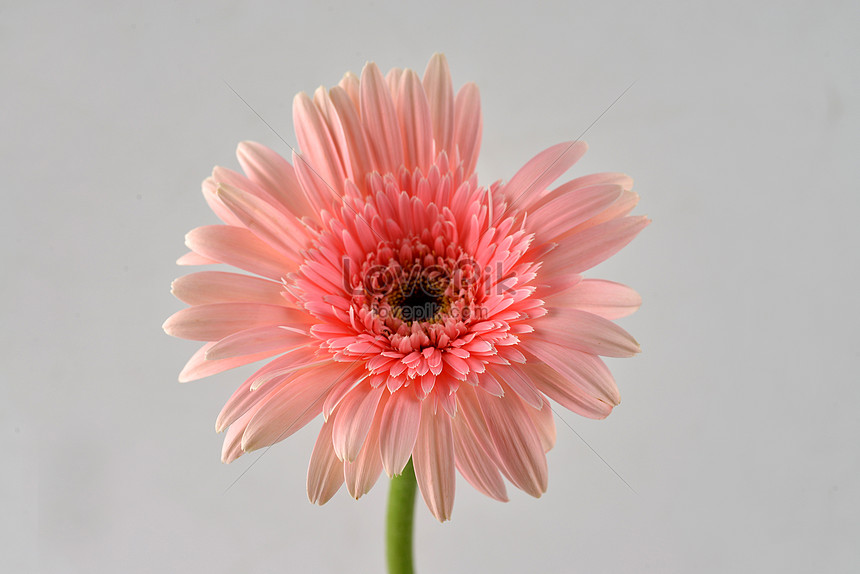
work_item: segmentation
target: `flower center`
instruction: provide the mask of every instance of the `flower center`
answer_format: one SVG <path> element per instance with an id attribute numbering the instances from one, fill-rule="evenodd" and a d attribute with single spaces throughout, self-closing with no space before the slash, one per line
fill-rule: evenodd
<path id="1" fill-rule="evenodd" d="M 393 316 L 407 323 L 420 322 L 437 322 L 442 314 L 446 313 L 450 306 L 450 299 L 444 295 L 449 283 L 442 278 L 429 278 L 422 275 L 415 279 L 396 285 L 392 292 L 385 299 Z"/>

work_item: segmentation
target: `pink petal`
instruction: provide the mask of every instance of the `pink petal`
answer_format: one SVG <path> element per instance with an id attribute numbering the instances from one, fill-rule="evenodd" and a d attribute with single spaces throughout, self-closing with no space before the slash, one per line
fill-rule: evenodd
<path id="1" fill-rule="evenodd" d="M 503 502 L 508 500 L 503 479 L 493 459 L 488 455 L 475 436 L 464 416 L 453 417 L 453 432 L 455 461 L 457 469 L 470 484 L 478 490 L 490 497 Z"/>
<path id="2" fill-rule="evenodd" d="M 456 97 L 455 104 L 454 144 L 459 151 L 460 158 L 465 167 L 465 176 L 469 177 L 474 172 L 480 148 L 482 133 L 482 118 L 479 89 L 475 83 L 468 83 L 461 87 Z"/>
<path id="3" fill-rule="evenodd" d="M 625 190 L 615 203 L 600 214 L 577 226 L 573 232 L 577 233 L 611 220 L 623 217 L 629 214 L 635 207 L 638 203 L 640 197 L 634 192 Z"/>
<path id="4" fill-rule="evenodd" d="M 564 376 L 569 381 L 585 390 L 590 395 L 613 406 L 620 404 L 620 393 L 610 372 L 599 358 L 591 354 L 565 348 L 545 341 L 536 340 L 522 341 L 523 349 L 533 354 L 536 358 Z M 542 392 L 551 396 L 551 392 L 546 388 L 541 388 Z"/>
<path id="5" fill-rule="evenodd" d="M 582 140 L 557 144 L 541 152 L 522 167 L 501 190 L 513 205 L 519 205 L 520 200 L 527 202 L 542 196 L 547 187 L 564 173 L 584 155 L 588 147 Z"/>
<path id="6" fill-rule="evenodd" d="M 236 420 L 227 430 L 223 441 L 221 459 L 223 463 L 228 464 L 240 457 L 244 452 L 241 447 L 241 440 L 248 423 L 256 412 L 252 409 Z"/>
<path id="7" fill-rule="evenodd" d="M 478 403 L 478 394 L 484 394 L 487 392 L 479 388 L 475 389 L 469 386 L 461 386 L 458 390 L 456 394 L 458 405 L 458 411 L 462 413 L 462 417 L 468 424 L 476 441 L 493 461 L 498 459 L 495 446 L 491 436 L 485 419 Z M 491 395 L 500 397 L 503 395 Z"/>
<path id="8" fill-rule="evenodd" d="M 162 327 L 167 334 L 181 338 L 205 341 L 216 341 L 243 330 L 262 326 L 307 324 L 308 316 L 305 312 L 281 306 L 256 303 L 213 303 L 190 307 L 179 311 L 166 320 Z"/>
<path id="9" fill-rule="evenodd" d="M 273 356 L 280 351 L 263 351 L 258 353 L 214 361 L 206 359 L 206 354 L 210 348 L 216 344 L 213 341 L 204 345 L 197 351 L 192 356 L 180 373 L 178 380 L 183 383 L 200 379 L 240 366 L 261 360 Z"/>
<path id="10" fill-rule="evenodd" d="M 390 93 L 391 93 L 394 98 L 399 91 L 401 80 L 405 71 L 400 68 L 392 68 L 386 73 L 385 78 Z"/>
<path id="11" fill-rule="evenodd" d="M 636 216 L 613 219 L 570 236 L 559 242 L 558 248 L 550 252 L 544 259 L 546 272 L 541 276 L 545 280 L 550 280 L 554 275 L 561 274 L 580 273 L 591 268 L 609 258 L 625 246 L 643 229 L 651 222 L 646 216 Z"/>
<path id="12" fill-rule="evenodd" d="M 531 379 L 540 391 L 563 407 L 577 414 L 593 419 L 602 419 L 608 416 L 612 410 L 612 405 L 589 394 L 578 382 L 580 378 L 573 380 L 568 379 L 558 372 L 545 364 L 531 362 L 521 367 L 525 375 Z"/>
<path id="13" fill-rule="evenodd" d="M 365 175 L 374 169 L 370 152 L 357 110 L 346 91 L 338 86 L 329 91 L 332 104 L 340 120 L 343 129 L 350 175 L 355 183 L 360 186 L 364 185 Z"/>
<path id="14" fill-rule="evenodd" d="M 431 121 L 430 110 L 422 85 L 416 74 L 411 70 L 406 70 L 401 78 L 399 93 L 396 101 L 400 125 L 405 167 L 410 171 L 416 167 L 420 168 L 426 173 L 433 160 L 433 129 Z"/>
<path id="15" fill-rule="evenodd" d="M 241 227 L 242 225 L 236 216 L 225 206 L 217 195 L 218 182 L 212 177 L 207 177 L 202 184 L 202 192 L 205 200 L 212 211 L 227 225 Z"/>
<path id="16" fill-rule="evenodd" d="M 177 259 L 176 264 L 184 266 L 211 265 L 221 263 L 218 261 L 213 259 L 207 258 L 192 251 L 192 252 L 187 253 Z"/>
<path id="17" fill-rule="evenodd" d="M 382 408 L 377 410 L 363 447 L 353 462 L 343 462 L 343 468 L 344 478 L 350 495 L 357 499 L 369 492 L 372 487 L 378 479 L 382 471 L 382 463 L 380 455 L 379 438 Z M 334 414 L 337 419 L 340 410 Z"/>
<path id="18" fill-rule="evenodd" d="M 290 376 L 269 378 L 263 384 L 257 385 L 258 381 L 270 373 L 290 367 L 314 362 L 316 358 L 314 349 L 298 349 L 294 351 L 277 358 L 262 367 L 249 377 L 245 381 L 233 394 L 224 405 L 216 420 L 216 432 L 221 432 L 250 409 L 264 400 L 271 393 L 279 389 L 290 380 L 299 376 L 294 373 Z"/>
<path id="19" fill-rule="evenodd" d="M 543 401 L 540 393 L 533 384 L 519 369 L 511 368 L 508 366 L 502 366 L 498 368 L 488 368 L 489 373 L 499 382 L 504 384 L 512 390 L 527 404 L 536 409 L 540 409 L 543 405 Z"/>
<path id="20" fill-rule="evenodd" d="M 278 352 L 283 352 L 302 345 L 306 345 L 312 342 L 310 335 L 301 331 L 281 326 L 262 326 L 241 331 L 228 336 L 217 342 L 207 353 L 206 360 L 216 360 L 269 351 Z"/>
<path id="21" fill-rule="evenodd" d="M 352 390 L 366 379 L 366 377 L 357 380 L 349 379 L 343 380 L 331 390 L 324 401 L 322 414 L 327 421 L 331 415 L 339 404 Z"/>
<path id="22" fill-rule="evenodd" d="M 639 345 L 629 333 L 608 319 L 577 309 L 556 307 L 551 309 L 546 315 L 535 320 L 531 323 L 535 330 L 531 336 L 564 347 L 596 355 L 616 357 L 630 357 L 641 351 Z"/>
<path id="23" fill-rule="evenodd" d="M 563 187 L 569 191 L 589 187 L 596 185 L 616 185 L 620 186 L 625 190 L 631 190 L 633 183 L 633 179 L 623 173 L 609 172 L 601 172 L 587 175 L 576 178 L 567 182 L 555 190 L 542 197 L 537 197 L 533 196 L 528 200 L 524 199 L 518 202 L 517 209 L 526 210 L 531 210 L 540 202 L 544 202 L 548 196 L 553 194 Z"/>
<path id="24" fill-rule="evenodd" d="M 186 245 L 195 252 L 205 257 L 272 279 L 279 280 L 289 272 L 295 268 L 295 264 L 283 254 L 260 239 L 247 229 L 222 225 L 201 226 L 186 234 Z"/>
<path id="25" fill-rule="evenodd" d="M 368 493 L 382 473 L 382 460 L 379 455 L 379 425 L 381 416 L 376 416 L 373 421 L 364 446 L 354 461 L 343 463 L 343 474 L 347 489 L 352 497 L 357 499 Z M 383 410 L 379 408 L 377 415 Z"/>
<path id="26" fill-rule="evenodd" d="M 388 87 L 378 67 L 373 63 L 369 63 L 363 68 L 360 85 L 360 111 L 362 120 L 372 152 L 375 158 L 375 164 L 381 172 L 389 172 L 396 173 L 397 169 L 403 164 L 403 154 L 400 131 L 395 110 Z"/>
<path id="27" fill-rule="evenodd" d="M 382 415 L 380 435 L 380 449 L 383 465 L 388 476 L 393 476 L 401 473 L 413 451 L 421 417 L 421 402 L 417 397 L 410 386 L 394 392 L 387 404 Z"/>
<path id="28" fill-rule="evenodd" d="M 547 400 L 543 400 L 543 405 L 540 409 L 528 408 L 525 409 L 534 425 L 539 437 L 545 453 L 554 447 L 556 440 L 556 427 L 554 421 L 552 408 Z"/>
<path id="29" fill-rule="evenodd" d="M 344 481 L 343 464 L 335 454 L 332 444 L 332 422 L 324 423 L 315 443 L 309 464 L 307 480 L 307 489 L 309 500 L 313 503 L 322 505 L 332 498 L 340 488 Z"/>
<path id="30" fill-rule="evenodd" d="M 451 417 L 441 410 L 434 415 L 432 401 L 428 398 L 422 402 L 421 420 L 413 454 L 414 469 L 418 485 L 426 504 L 441 523 L 450 519 L 455 495 L 455 469 Z"/>
<path id="31" fill-rule="evenodd" d="M 627 190 L 632 189 L 633 183 L 633 179 L 629 176 L 625 174 L 616 172 L 601 172 L 579 177 L 569 182 L 573 189 L 588 187 L 600 184 L 605 184 L 618 185 Z"/>
<path id="32" fill-rule="evenodd" d="M 539 497 L 546 491 L 548 477 L 545 453 L 539 436 L 521 400 L 514 395 L 509 394 L 501 398 L 484 393 L 478 393 L 478 401 L 497 451 L 502 468 L 509 479 L 515 485 L 532 496 Z"/>
<path id="33" fill-rule="evenodd" d="M 547 298 L 547 307 L 573 307 L 597 315 L 610 320 L 621 318 L 629 315 L 636 311 L 641 305 L 641 297 L 631 288 L 621 284 L 605 280 L 591 279 L 586 279 L 569 289 L 558 293 Z"/>
<path id="34" fill-rule="evenodd" d="M 276 209 L 268 202 L 227 184 L 221 184 L 218 189 L 218 196 L 226 207 L 237 217 L 244 226 L 269 245 L 278 249 L 297 265 L 301 259 L 300 252 L 307 247 L 309 239 L 305 234 L 305 228 L 293 216 Z"/>
<path id="35" fill-rule="evenodd" d="M 256 183 L 297 217 L 308 217 L 316 220 L 316 214 L 307 201 L 301 188 L 292 165 L 285 159 L 277 153 L 263 145 L 255 142 L 247 141 L 240 143 L 237 149 L 237 157 L 242 168 L 251 180 Z"/>
<path id="36" fill-rule="evenodd" d="M 423 78 L 423 88 L 426 93 L 431 115 L 436 155 L 443 150 L 451 152 L 454 134 L 454 120 L 455 116 L 454 95 L 450 72 L 446 58 L 443 54 L 437 53 L 431 57 Z"/>
<path id="37" fill-rule="evenodd" d="M 305 156 L 293 152 L 292 157 L 294 167 L 296 175 L 305 194 L 306 199 L 311 205 L 313 210 L 318 213 L 329 208 L 332 199 L 339 199 L 340 197 L 335 188 L 318 173 L 308 161 Z"/>
<path id="38" fill-rule="evenodd" d="M 551 241 L 570 232 L 575 226 L 601 213 L 616 201 L 620 196 L 623 190 L 620 186 L 610 185 L 598 185 L 569 191 L 568 186 L 564 185 L 545 196 L 546 201 L 541 200 L 527 218 L 527 228 L 535 233 L 540 241 Z"/>
<path id="39" fill-rule="evenodd" d="M 363 384 L 353 389 L 340 403 L 336 413 L 332 433 L 334 450 L 340 459 L 351 462 L 355 460 L 366 438 L 384 390 L 384 386 L 374 388 L 367 384 Z"/>
<path id="40" fill-rule="evenodd" d="M 560 273 L 555 276 L 551 282 L 538 284 L 534 296 L 541 299 L 545 299 L 560 292 L 571 288 L 577 284 L 582 280 L 582 276 L 576 274 Z"/>
<path id="41" fill-rule="evenodd" d="M 341 88 L 346 92 L 353 104 L 353 107 L 357 110 L 359 109 L 360 101 L 360 79 L 351 72 L 346 72 L 338 85 Z"/>
<path id="42" fill-rule="evenodd" d="M 359 376 L 353 364 L 331 363 L 324 366 L 307 370 L 267 397 L 248 425 L 242 439 L 242 450 L 249 452 L 273 444 L 290 436 L 315 418 L 321 411 L 323 401 L 327 392 L 344 377 Z"/>
<path id="43" fill-rule="evenodd" d="M 232 302 L 252 302 L 276 305 L 283 305 L 287 303 L 282 293 L 283 289 L 282 284 L 255 277 L 234 273 L 215 271 L 204 271 L 186 275 L 175 280 L 171 285 L 171 291 L 173 295 L 182 301 L 190 305 L 199 305 L 211 303 Z"/>
<path id="44" fill-rule="evenodd" d="M 344 173 L 344 177 L 350 177 L 351 172 L 342 123 L 334 107 L 328 92 L 322 85 L 314 91 L 313 101 L 330 134 L 335 146 Z"/>
<path id="45" fill-rule="evenodd" d="M 301 92 L 295 96 L 293 103 L 293 118 L 298 144 L 302 152 L 302 156 L 316 174 L 331 188 L 335 190 L 338 194 L 342 194 L 344 181 L 346 177 L 343 163 L 331 134 L 317 107 L 307 94 Z"/>

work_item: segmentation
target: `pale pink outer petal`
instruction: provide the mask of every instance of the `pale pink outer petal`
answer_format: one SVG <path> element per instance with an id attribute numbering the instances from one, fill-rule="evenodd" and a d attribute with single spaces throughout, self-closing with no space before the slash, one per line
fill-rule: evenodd
<path id="1" fill-rule="evenodd" d="M 421 402 L 410 388 L 404 388 L 393 394 L 386 405 L 382 415 L 380 435 L 380 448 L 383 465 L 388 476 L 392 476 L 400 474 L 411 456 L 415 443 L 421 418 Z"/>
<path id="2" fill-rule="evenodd" d="M 621 218 L 629 214 L 639 202 L 639 195 L 632 191 L 625 190 L 615 203 L 600 214 L 578 225 L 573 231 L 575 234 L 581 232 L 611 220 Z"/>
<path id="3" fill-rule="evenodd" d="M 248 452 L 273 444 L 288 437 L 303 427 L 320 413 L 325 394 L 344 377 L 359 376 L 353 364 L 331 363 L 327 365 L 306 370 L 277 391 L 268 396 L 249 423 L 242 440 L 242 449 Z"/>
<path id="4" fill-rule="evenodd" d="M 624 190 L 631 190 L 633 185 L 633 179 L 627 174 L 616 172 L 600 172 L 578 177 L 567 183 L 576 188 L 582 188 L 600 184 L 620 185 Z"/>
<path id="5" fill-rule="evenodd" d="M 552 282 L 547 282 L 542 279 L 542 275 L 538 277 L 541 281 L 536 287 L 534 294 L 536 298 L 543 300 L 560 292 L 571 288 L 582 280 L 582 275 L 561 273 L 555 276 Z"/>
<path id="6" fill-rule="evenodd" d="M 388 86 L 379 69 L 374 63 L 369 63 L 363 68 L 360 85 L 360 113 L 377 168 L 382 172 L 396 173 L 399 168 L 403 163 L 403 154 L 400 130 L 394 106 Z"/>
<path id="7" fill-rule="evenodd" d="M 278 305 L 272 305 L 257 303 L 216 303 L 192 306 L 179 311 L 166 320 L 162 327 L 168 335 L 186 339 L 206 341 L 216 341 L 243 330 L 262 326 L 277 325 L 298 326 L 307 324 L 309 317 L 305 312 Z"/>
<path id="8" fill-rule="evenodd" d="M 401 80 L 405 71 L 400 68 L 391 68 L 385 75 L 385 79 L 392 97 L 395 98 L 399 91 Z"/>
<path id="9" fill-rule="evenodd" d="M 534 408 L 538 409 L 542 407 L 543 403 L 541 394 L 531 381 L 519 369 L 511 368 L 508 366 L 502 366 L 498 368 L 488 367 L 487 371 L 499 382 L 513 390 L 525 403 Z"/>
<path id="10" fill-rule="evenodd" d="M 592 396 L 613 406 L 620 404 L 620 394 L 613 378 L 605 364 L 597 357 L 591 354 L 565 348 L 545 341 L 535 340 L 528 340 L 521 343 L 523 350 L 533 355 L 540 361 L 557 371 L 572 383 L 579 386 Z M 541 388 L 545 394 L 552 394 L 545 388 Z"/>
<path id="11" fill-rule="evenodd" d="M 175 279 L 171 285 L 171 291 L 173 295 L 182 301 L 190 305 L 199 305 L 211 303 L 234 302 L 252 302 L 277 305 L 285 305 L 287 301 L 282 294 L 283 286 L 279 283 L 256 277 L 228 272 L 214 271 L 201 271 Z"/>
<path id="12" fill-rule="evenodd" d="M 495 397 L 486 393 L 478 392 L 478 401 L 487 424 L 488 429 L 496 448 L 501 466 L 509 480 L 520 489 L 533 496 L 539 497 L 546 491 L 548 476 L 546 457 L 540 438 L 531 419 L 525 409 L 529 408 L 513 393 L 507 394 L 503 397 Z"/>
<path id="13" fill-rule="evenodd" d="M 545 452 L 547 452 L 552 449 L 556 441 L 556 427 L 554 421 L 552 408 L 548 401 L 544 398 L 543 405 L 540 409 L 526 408 L 526 412 L 528 413 L 537 432 Z"/>
<path id="14" fill-rule="evenodd" d="M 551 199 L 535 208 L 528 216 L 526 222 L 527 229 L 535 233 L 538 241 L 552 241 L 569 233 L 577 225 L 603 212 L 619 198 L 623 190 L 620 186 L 603 184 L 569 191 L 563 186 L 546 197 Z M 555 192 L 560 192 L 557 196 L 550 198 Z"/>
<path id="15" fill-rule="evenodd" d="M 556 195 L 559 190 L 563 188 L 569 191 L 589 187 L 596 185 L 616 185 L 620 186 L 625 190 L 631 190 L 634 181 L 626 174 L 614 172 L 600 172 L 579 177 L 567 182 L 540 198 L 532 196 L 527 199 L 525 197 L 517 204 L 516 208 L 520 210 L 526 210 L 530 211 L 536 207 L 544 203 L 547 199 Z"/>
<path id="16" fill-rule="evenodd" d="M 349 159 L 350 174 L 355 183 L 361 188 L 365 185 L 365 175 L 374 169 L 371 155 L 358 112 L 347 92 L 342 87 L 335 87 L 330 92 L 331 101 L 343 128 L 347 155 Z"/>
<path id="17" fill-rule="evenodd" d="M 215 361 L 206 359 L 206 354 L 211 347 L 214 346 L 215 342 L 211 342 L 204 345 L 194 353 L 180 373 L 178 379 L 181 383 L 197 380 L 203 378 L 250 363 L 267 358 L 279 353 L 279 351 L 265 351 L 248 355 L 219 360 Z"/>
<path id="18" fill-rule="evenodd" d="M 399 92 L 396 99 L 396 107 L 400 121 L 400 127 L 405 167 L 410 171 L 417 166 L 426 174 L 433 160 L 433 129 L 431 121 L 430 110 L 423 87 L 417 75 L 411 70 L 406 70 L 400 82 Z"/>
<path id="19" fill-rule="evenodd" d="M 347 461 L 343 463 L 343 474 L 350 495 L 357 499 L 370 491 L 382 472 L 382 464 L 379 445 L 379 435 L 383 406 L 377 410 L 364 445 L 353 462 Z M 387 392 L 383 397 L 382 402 L 385 403 Z"/>
<path id="20" fill-rule="evenodd" d="M 312 503 L 322 505 L 329 501 L 340 488 L 344 481 L 343 463 L 335 454 L 332 444 L 332 421 L 327 421 L 323 425 L 315 443 L 308 468 L 307 485 L 308 498 Z"/>
<path id="21" fill-rule="evenodd" d="M 184 266 L 211 265 L 220 263 L 219 261 L 205 257 L 195 252 L 191 251 L 178 258 L 176 262 L 177 265 Z"/>
<path id="22" fill-rule="evenodd" d="M 352 172 L 349 159 L 345 138 L 344 129 L 340 119 L 334 107 L 328 92 L 325 87 L 321 86 L 314 91 L 313 101 L 326 125 L 333 141 L 344 172 L 344 177 L 351 177 Z"/>
<path id="23" fill-rule="evenodd" d="M 265 190 L 269 195 L 277 200 L 293 214 L 298 217 L 308 217 L 315 221 L 318 217 L 307 201 L 301 188 L 292 165 L 279 154 L 259 143 L 250 141 L 240 142 L 237 151 L 237 156 L 240 164 L 249 178 Z"/>
<path id="24" fill-rule="evenodd" d="M 271 393 L 280 388 L 290 380 L 299 375 L 295 374 L 272 378 L 257 386 L 260 379 L 270 373 L 292 366 L 296 366 L 313 363 L 316 358 L 314 349 L 302 348 L 283 355 L 266 364 L 245 380 L 242 384 L 225 403 L 216 420 L 216 432 L 221 432 L 251 408 L 260 403 Z"/>
<path id="25" fill-rule="evenodd" d="M 487 393 L 480 387 L 475 388 L 467 385 L 459 388 L 456 394 L 458 408 L 458 412 L 468 424 L 478 445 L 482 447 L 487 456 L 499 467 L 497 451 L 478 401 L 478 395 Z M 500 384 L 496 382 L 501 394 L 492 396 L 502 397 L 505 393 Z M 480 377 L 483 379 L 491 377 Z"/>
<path id="26" fill-rule="evenodd" d="M 226 207 L 241 221 L 242 225 L 248 229 L 267 244 L 278 249 L 297 265 L 302 258 L 300 252 L 308 246 L 310 238 L 306 234 L 305 228 L 291 215 L 278 210 L 267 201 L 227 184 L 221 184 L 217 190 L 218 196 Z"/>
<path id="27" fill-rule="evenodd" d="M 381 386 L 374 388 L 366 383 L 355 388 L 340 402 L 336 412 L 332 434 L 332 441 L 337 456 L 342 460 L 351 462 L 355 460 L 364 443 L 374 418 L 385 387 Z"/>
<path id="28" fill-rule="evenodd" d="M 429 397 L 422 402 L 421 420 L 413 454 L 414 469 L 419 488 L 426 504 L 437 519 L 442 522 L 450 519 L 454 501 L 456 477 L 453 444 L 453 438 L 451 417 L 440 408 L 435 414 L 433 410 L 433 399 Z"/>
<path id="29" fill-rule="evenodd" d="M 358 77 L 351 72 L 346 72 L 337 86 L 341 88 L 346 92 L 352 102 L 355 109 L 359 111 L 360 101 L 360 81 Z"/>
<path id="30" fill-rule="evenodd" d="M 295 268 L 295 264 L 286 256 L 260 239 L 250 231 L 243 228 L 221 225 L 212 225 L 195 228 L 186 235 L 186 245 L 195 252 L 205 257 L 272 279 L 279 280 L 289 272 Z"/>
<path id="31" fill-rule="evenodd" d="M 343 183 L 346 178 L 345 169 L 334 140 L 323 117 L 311 98 L 303 92 L 299 92 L 295 97 L 293 103 L 293 117 L 298 144 L 304 159 L 312 169 L 327 185 L 332 188 L 340 195 L 343 191 Z"/>
<path id="32" fill-rule="evenodd" d="M 551 309 L 547 314 L 530 322 L 536 330 L 530 336 L 544 341 L 595 355 L 615 357 L 630 357 L 641 351 L 640 346 L 629 333 L 611 321 L 600 316 L 577 309 L 556 307 Z"/>
<path id="33" fill-rule="evenodd" d="M 286 213 L 289 212 L 276 199 L 271 197 L 264 189 L 249 178 L 238 172 L 222 166 L 217 166 L 213 168 L 212 175 L 210 179 L 214 182 L 216 190 L 219 185 L 229 185 L 250 194 L 271 205 L 275 210 Z"/>
<path id="34" fill-rule="evenodd" d="M 545 256 L 543 262 L 545 271 L 541 276 L 546 280 L 558 274 L 580 273 L 591 268 L 609 258 L 625 246 L 643 229 L 651 222 L 646 216 L 630 216 L 611 220 L 574 234 L 560 241 L 558 247 Z"/>
<path id="35" fill-rule="evenodd" d="M 423 79 L 423 88 L 427 95 L 433 127 L 433 135 L 435 142 L 435 151 L 434 155 L 438 155 L 442 150 L 452 151 L 454 132 L 454 123 L 455 115 L 454 94 L 448 62 L 443 54 L 435 53 L 427 65 Z"/>
<path id="36" fill-rule="evenodd" d="M 241 447 L 241 440 L 248 423 L 256 412 L 256 409 L 251 409 L 238 419 L 227 429 L 222 446 L 222 452 L 221 459 L 223 463 L 228 464 L 240 457 L 244 452 Z"/>
<path id="37" fill-rule="evenodd" d="M 324 210 L 329 209 L 333 199 L 339 200 L 340 197 L 331 184 L 323 179 L 314 169 L 305 157 L 299 154 L 294 151 L 292 155 L 293 163 L 296 175 L 305 194 L 307 201 L 311 204 L 314 211 L 320 213 Z"/>
<path id="38" fill-rule="evenodd" d="M 454 454 L 456 466 L 463 477 L 476 489 L 490 497 L 503 502 L 508 500 L 504 482 L 494 460 L 487 453 L 477 438 L 466 420 L 461 407 L 457 415 L 453 419 Z M 461 393 L 457 392 L 458 400 Z"/>
<path id="39" fill-rule="evenodd" d="M 236 216 L 225 206 L 217 195 L 218 182 L 212 177 L 208 177 L 202 183 L 202 192 L 205 200 L 210 208 L 216 216 L 228 225 L 241 227 L 242 225 Z"/>
<path id="40" fill-rule="evenodd" d="M 533 362 L 529 362 L 523 366 L 511 366 L 522 370 L 524 375 L 530 378 L 537 388 L 548 397 L 570 411 L 585 417 L 593 419 L 603 419 L 611 413 L 613 406 L 607 402 L 599 399 L 588 392 L 580 385 L 569 379 L 545 364 Z"/>
<path id="41" fill-rule="evenodd" d="M 461 87 L 457 94 L 455 102 L 455 114 L 454 143 L 465 166 L 465 176 L 469 177 L 474 172 L 477 162 L 480 148 L 482 133 L 482 116 L 479 89 L 475 83 L 467 83 Z"/>
<path id="42" fill-rule="evenodd" d="M 545 195 L 546 188 L 562 175 L 582 157 L 587 152 L 587 145 L 583 142 L 578 140 L 573 142 L 564 142 L 553 146 L 541 152 L 529 161 L 502 187 L 502 191 L 511 203 L 518 206 L 521 201 L 532 201 Z"/>
<path id="43" fill-rule="evenodd" d="M 355 380 L 349 379 L 343 380 L 335 386 L 328 394 L 324 402 L 322 414 L 327 421 L 338 405 L 349 393 L 353 389 L 367 379 L 365 378 Z"/>
<path id="44" fill-rule="evenodd" d="M 597 315 L 610 320 L 621 318 L 632 314 L 640 307 L 642 300 L 640 295 L 632 289 L 622 284 L 610 281 L 594 279 L 584 279 L 573 287 L 550 296 L 546 298 L 547 307 L 573 307 Z"/>
<path id="45" fill-rule="evenodd" d="M 310 335 L 299 330 L 276 325 L 256 327 L 238 332 L 221 339 L 208 351 L 206 356 L 207 360 L 216 360 L 268 351 L 283 352 L 302 345 L 306 345 L 312 342 Z"/>

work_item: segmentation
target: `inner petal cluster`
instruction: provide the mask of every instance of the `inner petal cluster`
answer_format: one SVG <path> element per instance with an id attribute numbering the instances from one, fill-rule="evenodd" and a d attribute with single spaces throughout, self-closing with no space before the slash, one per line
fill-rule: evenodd
<path id="1" fill-rule="evenodd" d="M 473 179 L 457 182 L 457 170 L 449 170 L 445 154 L 441 154 L 426 176 L 418 169 L 395 176 L 369 177 L 367 194 L 349 185 L 343 206 L 337 214 L 327 214 L 325 229 L 288 287 L 299 303 L 321 320 L 311 331 L 337 361 L 363 362 L 372 386 L 386 384 L 391 392 L 411 386 L 422 399 L 432 392 L 454 411 L 453 393 L 464 380 L 478 386 L 488 365 L 522 361 L 522 356 L 514 347 L 518 332 L 526 332 L 528 326 L 516 324 L 541 314 L 541 302 L 527 297 L 535 290 L 526 285 L 534 275 L 534 266 L 523 258 L 533 237 L 522 230 L 513 230 L 513 219 L 488 227 L 487 189 L 478 187 Z"/>

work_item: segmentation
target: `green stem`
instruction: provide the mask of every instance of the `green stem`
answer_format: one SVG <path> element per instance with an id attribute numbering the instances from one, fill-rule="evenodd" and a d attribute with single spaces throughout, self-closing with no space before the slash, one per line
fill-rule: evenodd
<path id="1" fill-rule="evenodd" d="M 415 504 L 416 480 L 411 458 L 401 474 L 392 478 L 391 483 L 388 502 L 386 531 L 387 561 L 389 574 L 413 574 L 412 540 L 414 508 Z"/>

